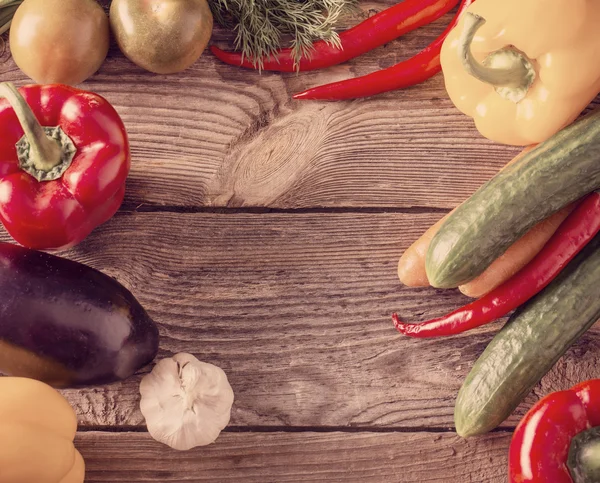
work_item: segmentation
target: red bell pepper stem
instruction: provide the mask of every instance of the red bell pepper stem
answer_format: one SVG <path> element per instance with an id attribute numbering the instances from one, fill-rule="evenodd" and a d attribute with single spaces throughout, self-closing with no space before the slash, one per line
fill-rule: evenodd
<path id="1" fill-rule="evenodd" d="M 541 250 L 527 265 L 508 280 L 485 296 L 458 309 L 445 316 L 420 323 L 406 323 L 401 321 L 395 313 L 392 317 L 395 327 L 402 334 L 417 338 L 425 338 L 454 335 L 483 325 L 502 317 L 528 300 L 548 285 L 562 270 L 587 244 L 600 230 L 600 192 L 596 191 L 587 196 L 568 216 Z"/>
<path id="2" fill-rule="evenodd" d="M 13 84 L 7 83 L 0 83 L 0 98 L 4 98 L 8 101 L 15 113 L 20 123 L 29 144 L 29 157 L 37 170 L 44 171 L 48 171 L 60 163 L 63 157 L 63 151 L 58 143 L 54 140 L 49 138 L 30 108 Z"/>
<path id="3" fill-rule="evenodd" d="M 363 76 L 323 85 L 295 94 L 293 98 L 299 100 L 326 100 L 330 101 L 347 100 L 372 96 L 386 92 L 409 87 L 422 83 L 441 71 L 440 54 L 443 43 L 447 36 L 457 23 L 463 12 L 476 0 L 462 0 L 459 10 L 450 24 L 443 33 L 426 48 L 414 56 L 391 67 Z"/>
<path id="4" fill-rule="evenodd" d="M 596 426 L 586 430 L 576 435 L 571 441 L 567 462 L 567 466 L 571 477 L 574 483 L 583 483 L 596 482 L 600 481 L 600 427 Z"/>
<path id="5" fill-rule="evenodd" d="M 568 466 L 568 457 L 574 438 L 593 427 L 600 425 L 600 378 L 578 384 L 569 390 L 553 392 L 540 400 L 527 412 L 514 431 L 509 450 L 509 483 L 574 483 L 573 475 Z M 587 468 L 581 468 L 584 472 Z"/>
<path id="6" fill-rule="evenodd" d="M 328 67 L 342 63 L 368 52 L 389 42 L 411 31 L 428 24 L 441 17 L 457 5 L 459 0 L 405 0 L 384 10 L 353 27 L 339 34 L 341 48 L 329 42 L 322 40 L 314 43 L 309 58 L 303 57 L 298 64 L 294 59 L 293 50 L 289 48 L 280 50 L 275 54 L 262 59 L 261 69 L 283 72 L 308 71 Z M 238 52 L 226 52 L 212 45 L 211 52 L 219 59 L 228 64 L 250 68 L 257 68 L 256 59 L 250 59 Z"/>

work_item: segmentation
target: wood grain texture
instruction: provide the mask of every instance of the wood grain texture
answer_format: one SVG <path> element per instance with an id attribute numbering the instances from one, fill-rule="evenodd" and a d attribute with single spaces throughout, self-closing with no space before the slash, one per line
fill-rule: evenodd
<path id="1" fill-rule="evenodd" d="M 129 62 L 114 44 L 100 71 L 80 86 L 106 96 L 122 116 L 131 138 L 133 164 L 125 204 L 131 207 L 143 204 L 196 207 L 210 206 L 295 208 L 316 207 L 429 207 L 453 208 L 490 177 L 517 152 L 518 148 L 496 145 L 479 136 L 469 119 L 457 111 L 446 96 L 441 74 L 421 86 L 368 99 L 335 103 L 292 101 L 291 94 L 311 86 L 363 74 L 389 66 L 419 51 L 442 31 L 451 18 L 450 13 L 438 21 L 346 64 L 321 71 L 299 74 L 259 73 L 222 64 L 207 51 L 190 69 L 180 74 L 165 76 L 148 73 Z M 19 85 L 30 82 L 5 54 L 0 67 L 0 80 L 12 81 Z M 231 33 L 216 28 L 212 43 L 231 48 Z M 365 13 L 371 14 L 395 2 L 364 2 Z"/>
<path id="2" fill-rule="evenodd" d="M 408 320 L 421 320 L 444 313 L 468 300 L 454 290 L 404 289 L 396 278 L 396 264 L 400 254 L 440 214 L 318 214 L 245 214 L 120 213 L 67 255 L 109 273 L 131 289 L 161 327 L 161 358 L 183 350 L 225 369 L 236 395 L 231 422 L 233 426 L 307 427 L 314 426 L 343 427 L 452 428 L 454 399 L 469 369 L 501 323 L 448 339 L 416 340 L 401 336 L 394 331 L 389 315 L 395 310 Z M 139 412 L 138 376 L 117 385 L 65 392 L 84 426 L 136 426 L 144 424 Z M 599 376 L 598 334 L 593 330 L 567 354 L 505 426 L 513 427 L 519 415 L 539 396 L 551 389 L 566 387 L 588 377 Z"/>
<path id="3" fill-rule="evenodd" d="M 435 482 L 498 483 L 506 481 L 506 455 L 512 427 L 537 398 L 600 374 L 600 327 L 593 327 L 555 366 L 497 433 L 465 441 L 452 432 L 455 395 L 469 370 L 502 322 L 448 339 L 418 340 L 402 337 L 393 330 L 389 315 L 396 310 L 408 321 L 422 320 L 445 313 L 468 300 L 455 290 L 411 289 L 399 285 L 395 268 L 402 251 L 445 212 L 459 204 L 521 150 L 485 140 L 447 98 L 441 74 L 417 87 L 368 99 L 336 103 L 291 102 L 291 94 L 312 86 L 368 73 L 391 65 L 420 51 L 444 29 L 449 16 L 346 64 L 318 72 L 292 74 L 258 73 L 221 64 L 208 52 L 188 71 L 170 77 L 150 74 L 130 63 L 113 44 L 102 69 L 81 86 L 105 96 L 119 111 L 130 134 L 133 162 L 125 203 L 115 218 L 95 231 L 85 242 L 63 255 L 102 270 L 129 287 L 161 327 L 160 358 L 184 351 L 224 368 L 236 394 L 230 425 L 214 445 L 185 452 L 173 451 L 148 437 L 139 408 L 139 381 L 151 366 L 122 383 L 63 392 L 78 413 L 80 428 L 76 441 L 86 460 L 88 482 L 224 482 L 241 480 L 246 483 L 333 482 Z M 29 84 L 5 50 L 0 56 L 0 81 Z M 361 1 L 362 19 L 398 0 Z M 232 33 L 215 28 L 212 43 L 231 49 Z M 10 241 L 3 231 L 0 240 Z"/>
<path id="4" fill-rule="evenodd" d="M 240 481 L 247 483 L 331 483 L 340 482 L 447 483 L 454 480 L 463 483 L 498 483 L 506 481 L 507 467 L 507 456 L 510 434 L 498 433 L 484 438 L 465 440 L 453 434 L 411 433 L 291 433 L 223 433 L 213 445 L 184 452 L 176 452 L 153 441 L 148 435 L 131 433 L 90 433 L 79 433 L 76 443 L 86 461 L 86 482 L 93 483 L 123 482 L 150 483 L 214 483 Z"/>

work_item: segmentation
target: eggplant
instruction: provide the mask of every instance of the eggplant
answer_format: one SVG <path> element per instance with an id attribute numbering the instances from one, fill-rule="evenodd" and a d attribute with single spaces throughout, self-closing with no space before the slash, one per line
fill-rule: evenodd
<path id="1" fill-rule="evenodd" d="M 154 359 L 158 351 L 159 335 L 157 326 L 130 291 L 111 277 L 86 265 L 54 255 L 8 243 L 0 243 L 0 372 L 6 375 L 34 378 L 57 388 L 78 387 L 112 383 L 127 378 Z"/>

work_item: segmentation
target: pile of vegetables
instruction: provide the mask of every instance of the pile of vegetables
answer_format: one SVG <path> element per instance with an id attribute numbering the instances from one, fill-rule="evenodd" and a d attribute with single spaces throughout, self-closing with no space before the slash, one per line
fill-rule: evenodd
<path id="1" fill-rule="evenodd" d="M 0 460 L 0 481 L 30 481 L 53 483 L 83 483 L 86 465 L 72 442 L 78 425 L 74 411 L 54 388 L 74 388 L 111 384 L 128 378 L 155 360 L 159 349 L 159 328 L 133 294 L 114 279 L 90 267 L 47 252 L 65 250 L 82 242 L 95 228 L 111 219 L 122 204 L 131 163 L 128 134 L 121 117 L 105 97 L 73 86 L 90 78 L 101 66 L 107 55 L 111 31 L 125 56 L 147 71 L 163 74 L 179 73 L 192 65 L 203 53 L 212 34 L 213 16 L 206 0 L 113 0 L 109 17 L 95 0 L 0 0 L 0 29 L 10 31 L 9 47 L 16 65 L 36 83 L 18 89 L 11 83 L 0 83 L 0 221 L 17 244 L 0 243 L 0 372 L 7 377 L 0 378 L 0 414 L 5 416 L 0 436 L 5 442 Z M 183 450 L 213 442 L 229 421 L 234 393 L 223 370 L 186 353 L 159 362 L 141 382 L 141 409 L 152 437 L 174 449 Z"/>
<path id="2" fill-rule="evenodd" d="M 573 207 L 532 260 L 482 297 L 446 316 L 419 324 L 406 324 L 394 315 L 394 324 L 401 333 L 415 337 L 432 337 L 453 335 L 486 324 L 517 309 L 476 362 L 458 394 L 455 411 L 456 432 L 466 437 L 490 431 L 504 421 L 561 356 L 600 316 L 600 299 L 597 292 L 600 276 L 600 195 L 596 190 L 600 186 L 600 110 L 588 114 L 517 158 L 455 210 L 427 235 L 424 262 L 425 277 L 432 286 L 442 288 L 458 287 L 478 277 L 526 233 L 549 216 L 574 203 Z M 402 273 L 410 252 L 400 263 Z M 413 269 L 417 262 L 409 260 Z"/>
<path id="3" fill-rule="evenodd" d="M 11 415 L 1 435 L 17 442 L 0 456 L 0 465 L 10 481 L 83 482 L 86 464 L 72 444 L 77 425 L 74 412 L 54 388 L 108 384 L 126 379 L 155 360 L 159 349 L 159 328 L 132 293 L 110 277 L 87 266 L 46 252 L 74 247 L 115 215 L 124 198 L 131 157 L 127 131 L 116 109 L 102 96 L 74 87 L 98 72 L 107 55 L 111 33 L 125 57 L 148 72 L 165 75 L 185 71 L 201 57 L 211 38 L 214 20 L 235 30 L 237 52 L 226 52 L 212 45 L 211 52 L 225 63 L 260 70 L 300 72 L 328 68 L 365 54 L 456 9 L 455 16 L 443 33 L 419 54 L 388 69 L 295 94 L 296 99 L 343 100 L 369 96 L 418 84 L 443 71 L 447 94 L 458 109 L 472 118 L 480 133 L 492 141 L 524 147 L 523 152 L 458 207 L 433 226 L 402 255 L 397 269 L 404 285 L 456 288 L 477 299 L 447 315 L 419 323 L 408 323 L 393 314 L 394 327 L 405 336 L 424 338 L 456 335 L 513 313 L 473 366 L 457 396 L 454 416 L 457 434 L 467 437 L 484 434 L 501 424 L 564 353 L 600 316 L 600 110 L 579 116 L 600 91 L 600 7 L 597 0 L 574 1 L 566 13 L 562 4 L 524 0 L 403 0 L 339 34 L 334 30 L 340 18 L 356 4 L 355 0 L 210 0 L 112 0 L 109 17 L 95 0 L 0 0 L 0 33 L 10 30 L 10 51 L 18 67 L 37 84 L 18 88 L 9 83 L 0 83 L 0 221 L 17 244 L 0 243 L 0 372 L 9 376 L 0 379 L 0 414 Z M 587 381 L 568 391 L 549 395 L 532 408 L 516 429 L 510 449 L 510 482 L 596 482 L 600 473 L 600 381 Z M 140 384 L 141 410 L 153 438 L 180 451 L 213 442 L 229 421 L 234 394 L 223 370 L 183 352 L 159 361 Z M 292 35 L 292 47 L 281 48 L 284 36 Z M 45 461 L 44 476 L 30 461 Z"/>
<path id="4" fill-rule="evenodd" d="M 600 17 L 600 6 L 591 0 L 578 1 L 566 16 L 561 4 L 515 1 L 478 0 L 466 10 L 441 47 L 441 63 L 448 94 L 459 110 L 473 118 L 480 134 L 496 142 L 525 147 L 522 152 L 464 202 L 430 228 L 400 258 L 397 275 L 405 285 L 456 288 L 477 299 L 441 317 L 418 323 L 407 323 L 393 313 L 393 323 L 399 332 L 410 337 L 425 338 L 450 336 L 468 331 L 511 314 L 507 322 L 496 334 L 471 369 L 457 395 L 454 416 L 457 433 L 464 438 L 488 433 L 503 422 L 558 360 L 600 317 L 600 110 L 580 115 L 600 91 L 600 38 L 595 34 Z M 568 391 L 552 394 L 538 402 L 516 428 L 510 450 L 509 482 L 579 483 L 600 481 L 600 382 L 590 380 Z M 590 68 L 574 79 L 577 59 L 590 61 Z M 506 17 L 506 11 L 520 11 L 515 18 Z M 532 22 L 540 24 L 533 35 Z"/>

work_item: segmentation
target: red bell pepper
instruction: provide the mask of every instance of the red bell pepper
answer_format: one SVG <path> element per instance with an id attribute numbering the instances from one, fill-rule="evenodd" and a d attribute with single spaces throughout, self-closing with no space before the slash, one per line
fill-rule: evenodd
<path id="1" fill-rule="evenodd" d="M 600 468 L 600 435 L 598 431 L 600 424 L 600 379 L 594 379 L 579 384 L 568 390 L 551 393 L 536 403 L 519 423 L 513 435 L 509 451 L 509 483 L 579 483 L 597 481 Z"/>
<path id="2" fill-rule="evenodd" d="M 110 103 L 97 94 L 63 85 L 34 85 L 16 89 L 11 83 L 1 83 L 0 88 L 0 162 L 0 219 L 7 231 L 18 243 L 29 248 L 55 250 L 72 247 L 88 236 L 94 228 L 110 219 L 118 209 L 124 198 L 126 180 L 130 167 L 130 153 L 128 137 L 121 119 Z"/>

